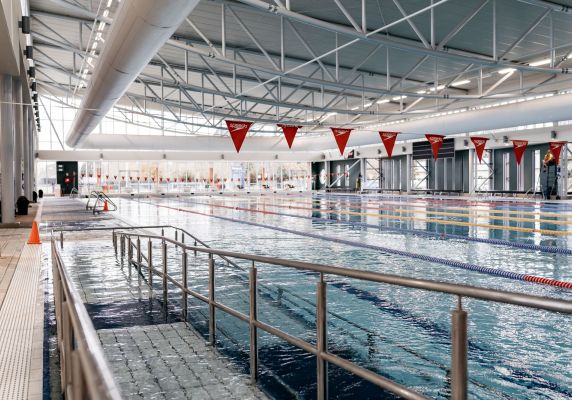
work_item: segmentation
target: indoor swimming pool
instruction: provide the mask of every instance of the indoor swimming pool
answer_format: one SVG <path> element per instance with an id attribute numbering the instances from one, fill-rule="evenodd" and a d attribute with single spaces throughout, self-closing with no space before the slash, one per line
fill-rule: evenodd
<path id="1" fill-rule="evenodd" d="M 572 206 L 516 201 L 469 201 L 462 199 L 428 199 L 400 196 L 354 196 L 322 194 L 312 196 L 293 193 L 289 195 L 192 196 L 176 198 L 116 199 L 119 209 L 112 219 L 103 221 L 100 225 L 171 225 L 187 230 L 212 248 L 488 288 L 572 300 L 571 236 Z M 333 276 L 327 278 L 329 351 L 433 398 L 450 397 L 451 315 L 457 299 L 448 295 Z M 483 399 L 561 399 L 572 398 L 572 345 L 569 338 L 570 322 L 566 315 L 489 302 L 467 299 L 462 303 L 469 316 L 469 397 Z M 144 279 L 115 256 L 109 231 L 87 240 L 68 241 L 61 252 L 98 331 L 180 322 L 180 292 L 170 284 L 168 305 L 162 301 L 160 282 L 153 281 L 153 298 Z M 308 272 L 262 264 L 258 266 L 259 296 L 259 320 L 312 343 L 316 341 L 316 275 Z M 259 334 L 260 384 L 274 398 L 316 398 L 316 358 L 269 334 Z M 217 301 L 248 314 L 248 263 L 237 259 L 230 262 L 216 260 Z M 217 311 L 217 346 L 242 371 L 248 372 L 248 324 Z M 329 388 L 331 398 L 380 398 L 379 388 L 330 365 Z M 207 293 L 207 256 L 189 254 L 188 286 L 201 293 Z M 206 320 L 208 306 L 189 298 L 188 322 L 204 335 L 208 335 Z M 168 267 L 169 273 L 180 278 L 181 254 L 171 252 Z M 160 248 L 153 248 L 153 264 L 160 264 Z M 381 398 L 394 398 L 388 393 Z"/>

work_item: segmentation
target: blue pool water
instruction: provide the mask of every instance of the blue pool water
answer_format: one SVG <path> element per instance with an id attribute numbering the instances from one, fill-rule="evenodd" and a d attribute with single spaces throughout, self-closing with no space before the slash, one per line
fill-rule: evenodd
<path id="1" fill-rule="evenodd" d="M 170 224 L 186 229 L 215 248 L 477 286 L 572 300 L 572 290 L 520 281 L 449 266 L 447 260 L 571 282 L 570 255 L 449 238 L 441 234 L 493 239 L 570 249 L 570 236 L 551 233 L 571 231 L 572 211 L 568 206 L 539 205 L 533 206 L 524 203 L 470 204 L 463 201 L 435 202 L 402 198 L 373 198 L 330 196 L 297 198 L 284 196 L 220 197 L 197 196 L 188 198 L 117 200 L 120 216 L 125 222 L 136 225 Z M 330 351 L 434 398 L 449 397 L 450 317 L 456 299 L 446 295 L 328 276 L 328 326 Z M 568 334 L 572 325 L 570 316 L 475 300 L 464 300 L 469 316 L 469 389 L 471 398 L 572 399 L 572 342 Z M 161 310 L 160 299 L 145 304 L 125 299 L 127 291 L 133 299 L 141 296 L 137 279 L 112 256 L 111 239 L 103 243 L 80 243 L 63 251 L 69 265 L 83 265 L 77 276 L 78 282 L 106 285 L 117 297 L 86 300 L 97 325 L 154 323 L 177 317 L 177 291 L 172 290 L 168 309 Z M 315 342 L 315 275 L 273 266 L 259 265 L 260 298 L 259 315 L 261 320 L 308 341 Z M 289 398 L 297 391 L 302 398 L 315 398 L 315 358 L 264 333 L 260 338 L 261 382 L 276 398 Z M 235 260 L 242 270 L 217 261 L 217 300 L 248 314 L 247 263 Z M 219 311 L 217 315 L 218 346 L 247 371 L 248 330 L 245 324 Z M 332 398 L 392 398 L 375 387 L 330 366 L 330 394 Z M 206 258 L 200 255 L 189 259 L 189 286 L 203 294 L 207 291 Z M 192 299 L 189 318 L 200 332 L 206 333 L 206 306 Z M 362 246 L 375 246 L 408 253 L 431 255 L 443 261 L 430 262 Z M 177 255 L 173 255 L 168 272 L 180 277 Z M 429 219 L 460 222 L 469 225 L 450 225 L 425 221 Z M 416 218 L 399 220 L 382 218 L 375 214 Z M 487 210 L 503 212 L 489 216 L 511 217 L 507 219 L 487 218 Z M 480 211 L 479 217 L 457 215 L 468 211 Z M 428 215 L 426 211 L 447 213 L 456 215 Z M 411 231 L 437 233 L 431 236 L 415 234 Z M 531 228 L 548 232 L 528 232 Z M 151 322 L 141 316 L 152 315 Z M 508 229 L 491 229 L 490 225 Z"/>

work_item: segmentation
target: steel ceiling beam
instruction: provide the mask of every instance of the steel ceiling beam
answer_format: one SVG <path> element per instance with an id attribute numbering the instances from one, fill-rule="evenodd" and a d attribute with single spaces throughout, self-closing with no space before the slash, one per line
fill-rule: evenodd
<path id="1" fill-rule="evenodd" d="M 291 20 L 321 28 L 333 32 L 345 35 L 353 38 L 357 41 L 361 41 L 373 43 L 380 43 L 388 47 L 412 53 L 447 59 L 467 64 L 474 64 L 494 68 L 513 68 L 525 71 L 554 74 L 552 73 L 558 73 L 562 74 L 567 72 L 551 68 L 532 67 L 508 61 L 498 62 L 493 59 L 493 57 L 480 55 L 463 50 L 448 48 L 447 51 L 419 46 L 419 42 L 408 40 L 392 39 L 388 36 L 377 34 L 377 30 L 372 31 L 365 35 L 355 31 L 352 27 L 322 20 L 303 14 L 283 8 L 272 5 L 262 0 L 234 0 L 251 7 L 251 9 L 260 11 L 287 18 Z M 401 19 L 382 28 L 387 29 L 398 22 L 402 22 Z M 438 1 L 435 5 L 439 5 Z"/>

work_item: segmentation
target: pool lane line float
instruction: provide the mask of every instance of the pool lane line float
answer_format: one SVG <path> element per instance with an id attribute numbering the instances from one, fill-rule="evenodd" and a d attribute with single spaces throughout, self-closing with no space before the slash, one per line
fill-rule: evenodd
<path id="1" fill-rule="evenodd" d="M 373 200 L 380 200 L 393 199 L 397 200 L 406 199 L 404 202 L 424 203 L 433 204 L 464 204 L 469 203 L 472 205 L 484 204 L 494 206 L 512 206 L 526 208 L 536 208 L 540 207 L 547 208 L 555 208 L 567 210 L 572 210 L 572 206 L 568 204 L 557 204 L 542 202 L 529 202 L 501 200 L 497 201 L 486 201 L 468 198 L 469 199 L 443 199 L 417 198 L 409 196 L 395 197 L 397 196 L 383 196 L 361 195 L 352 194 L 342 195 L 316 193 L 313 197 L 320 198 L 346 199 L 355 198 Z"/>
<path id="2" fill-rule="evenodd" d="M 441 216 L 447 216 L 465 218 L 473 218 L 520 222 L 539 223 L 543 223 L 559 225 L 572 225 L 572 221 L 538 219 L 519 217 L 515 217 L 492 215 L 482 215 L 486 212 L 477 213 L 482 210 L 471 211 L 467 213 L 456 213 L 443 211 L 421 210 L 417 210 L 405 208 L 379 207 L 370 207 L 350 206 L 346 208 L 355 208 L 368 209 L 382 211 L 388 211 L 398 213 L 419 214 Z M 258 203 L 263 205 L 276 206 L 274 203 Z M 294 202 L 291 204 L 308 204 L 310 203 Z M 304 208 L 308 210 L 321 210 L 323 209 L 309 208 Z M 296 208 L 288 205 L 284 205 L 281 207 Z M 344 205 L 335 205 L 340 209 Z M 373 216 L 379 214 L 367 214 L 363 214 Z"/>
<path id="3" fill-rule="evenodd" d="M 540 245 L 514 242 L 510 240 L 482 238 L 467 236 L 445 233 L 425 231 L 418 229 L 410 229 L 390 227 L 358 222 L 316 217 L 311 217 L 297 214 L 293 214 L 278 212 L 265 211 L 264 213 L 269 214 L 310 220 L 319 222 L 341 224 L 350 226 L 370 228 L 380 231 L 392 232 L 398 234 L 412 234 L 418 236 L 428 236 L 440 239 L 446 239 L 470 241 L 480 243 L 518 248 L 527 250 L 544 252 L 556 254 L 572 255 L 572 249 L 561 248 L 556 246 Z M 262 212 L 261 210 L 244 208 L 243 211 Z M 212 206 L 210 203 L 205 203 L 193 202 L 193 204 Z M 242 210 L 238 207 L 231 207 L 235 210 Z"/>
<path id="4" fill-rule="evenodd" d="M 329 218 L 313 217 L 297 214 L 292 214 L 281 212 L 273 212 L 267 211 L 266 213 L 280 216 L 296 218 L 328 223 L 339 224 L 374 229 L 377 231 L 382 231 L 391 232 L 399 234 L 409 234 L 419 236 L 427 236 L 441 239 L 460 240 L 479 243 L 484 243 L 499 246 L 511 247 L 533 251 L 539 251 L 545 253 L 572 255 L 572 249 L 568 249 L 560 247 L 554 246 L 514 242 L 510 240 L 498 239 L 481 238 L 473 236 L 458 235 L 451 233 L 427 231 L 420 229 L 411 229 L 377 225 L 360 222 L 342 220 Z M 192 200 L 192 204 L 212 205 L 209 203 L 200 203 Z M 237 211 L 240 207 L 232 207 Z M 259 210 L 251 209 L 254 212 Z"/>
<path id="5" fill-rule="evenodd" d="M 306 232 L 302 232 L 286 228 L 270 225 L 252 222 L 218 215 L 214 215 L 212 208 L 210 213 L 204 213 L 183 208 L 157 204 L 147 203 L 159 207 L 192 214 L 215 218 L 232 222 L 265 228 L 292 234 L 351 246 L 364 248 L 381 252 L 420 260 L 433 263 L 445 265 L 461 269 L 470 270 L 475 272 L 517 280 L 552 286 L 569 289 L 572 289 L 572 282 L 568 282 L 552 279 L 517 273 L 468 263 L 431 256 L 408 252 L 389 248 L 321 235 Z"/>
<path id="6" fill-rule="evenodd" d="M 480 227 L 495 230 L 503 230 L 519 232 L 534 233 L 540 233 L 548 235 L 572 235 L 572 231 L 561 231 L 536 228 L 530 228 L 510 226 L 503 226 L 472 222 L 467 222 L 447 220 L 415 217 L 389 215 L 383 214 L 366 213 L 346 211 L 342 211 L 323 209 L 317 209 L 305 207 L 296 207 L 292 206 L 291 209 L 298 209 L 316 212 L 344 214 L 344 215 L 367 216 L 376 217 L 382 219 L 388 219 L 406 221 L 414 221 L 432 223 L 445 225 L 449 225 L 473 227 Z"/>
<path id="7" fill-rule="evenodd" d="M 484 209 L 472 207 L 470 208 L 475 212 L 479 212 L 485 214 L 498 214 L 521 215 L 534 215 L 561 218 L 572 218 L 572 214 L 556 213 L 551 212 L 533 211 L 500 210 L 498 209 Z M 365 205 L 361 202 L 353 202 L 337 200 L 331 200 L 321 199 L 310 201 L 290 201 L 294 199 L 288 199 L 284 198 L 284 203 L 301 204 L 314 204 L 318 202 L 330 204 L 335 204 L 341 206 L 345 206 L 348 208 L 356 208 L 376 210 L 385 210 L 388 208 L 378 207 L 374 207 L 370 205 Z M 427 205 L 427 206 L 412 204 L 408 204 L 401 202 L 380 202 L 380 205 L 387 205 L 391 206 L 395 205 L 400 206 L 404 206 L 412 208 L 422 208 L 420 209 L 436 208 L 455 211 L 462 211 L 467 210 L 469 206 L 463 207 L 447 207 L 449 206 L 440 207 Z M 438 210 L 430 210 L 433 211 L 440 211 Z"/>

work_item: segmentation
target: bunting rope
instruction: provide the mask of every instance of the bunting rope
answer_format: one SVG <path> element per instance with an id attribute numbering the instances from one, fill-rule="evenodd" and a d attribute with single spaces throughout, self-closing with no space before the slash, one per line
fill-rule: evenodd
<path id="1" fill-rule="evenodd" d="M 498 276 L 510 279 L 530 282 L 568 289 L 572 289 L 572 282 L 561 281 L 553 279 L 518 273 L 494 268 L 480 266 L 475 264 L 467 263 L 404 251 L 358 242 L 305 232 L 298 231 L 286 228 L 270 225 L 258 223 L 217 215 L 204 213 L 183 208 L 143 202 L 157 207 L 209 217 L 247 225 L 260 227 L 311 238 L 357 247 L 364 248 L 381 252 L 444 265 L 462 269 L 469 270 L 493 276 Z"/>

